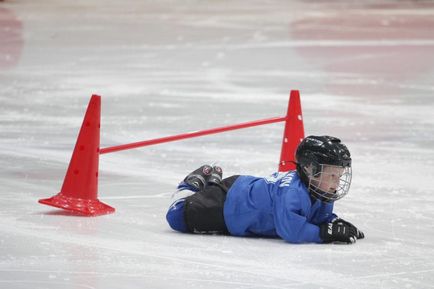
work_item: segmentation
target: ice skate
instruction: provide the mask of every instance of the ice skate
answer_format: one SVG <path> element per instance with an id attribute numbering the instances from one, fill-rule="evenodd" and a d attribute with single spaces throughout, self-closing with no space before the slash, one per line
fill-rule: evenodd
<path id="1" fill-rule="evenodd" d="M 222 176 L 223 172 L 221 167 L 219 166 L 213 166 L 212 169 L 211 176 L 209 177 L 208 184 L 221 184 L 222 182 Z"/>
<path id="2" fill-rule="evenodd" d="M 186 189 L 191 190 L 196 192 L 199 191 L 203 190 L 212 175 L 213 169 L 214 168 L 209 165 L 203 165 L 186 176 L 184 180 L 178 185 L 178 189 L 181 190 Z"/>

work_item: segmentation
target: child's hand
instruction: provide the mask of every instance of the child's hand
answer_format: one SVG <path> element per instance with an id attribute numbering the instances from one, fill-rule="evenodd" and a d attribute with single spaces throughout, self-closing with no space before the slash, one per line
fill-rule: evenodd
<path id="1" fill-rule="evenodd" d="M 331 223 L 339 221 L 349 226 L 354 228 L 355 229 L 357 233 L 356 235 L 357 239 L 363 239 L 364 237 L 364 233 L 361 231 L 355 226 L 351 223 L 340 218 L 337 218 L 331 221 L 333 222 Z"/>
<path id="2" fill-rule="evenodd" d="M 338 220 L 328 223 L 324 223 L 320 225 L 320 238 L 326 243 L 337 242 L 341 242 L 350 244 L 356 242 L 358 234 L 358 230 L 354 227 L 349 225 L 345 222 Z"/>

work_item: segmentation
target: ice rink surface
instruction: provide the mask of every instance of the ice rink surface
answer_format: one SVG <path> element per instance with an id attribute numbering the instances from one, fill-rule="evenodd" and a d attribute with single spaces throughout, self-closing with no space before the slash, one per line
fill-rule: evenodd
<path id="1" fill-rule="evenodd" d="M 434 111 L 434 3 L 430 1 L 209 1 L 124 1 L 0 0 L 0 289 L 45 288 L 84 289 L 159 288 L 434 288 L 434 279 Z M 100 159 L 99 198 L 117 209 L 114 214 L 92 218 L 78 216 L 37 203 L 38 199 L 51 197 L 60 190 L 90 95 L 94 93 L 102 95 L 102 122 L 101 147 L 109 146 L 259 119 L 285 115 L 289 89 L 300 89 L 306 134 L 327 134 L 339 136 L 350 148 L 353 158 L 353 182 L 349 195 L 335 204 L 335 213 L 354 223 L 365 232 L 367 238 L 352 245 L 292 245 L 277 239 L 245 238 L 180 234 L 171 230 L 165 222 L 165 213 L 176 185 L 188 172 L 205 162 L 221 164 L 225 177 L 234 174 L 268 175 L 277 169 L 283 130 L 281 123 L 104 155 Z"/>

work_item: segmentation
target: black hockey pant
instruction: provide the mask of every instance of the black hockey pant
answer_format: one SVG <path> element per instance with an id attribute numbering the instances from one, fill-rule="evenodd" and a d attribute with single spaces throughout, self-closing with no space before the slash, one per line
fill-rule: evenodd
<path id="1" fill-rule="evenodd" d="M 238 174 L 224 179 L 220 185 L 210 184 L 202 190 L 190 196 L 185 199 L 184 218 L 188 231 L 193 233 L 216 234 L 229 234 L 224 219 L 223 210 L 227 192 L 238 177 Z"/>

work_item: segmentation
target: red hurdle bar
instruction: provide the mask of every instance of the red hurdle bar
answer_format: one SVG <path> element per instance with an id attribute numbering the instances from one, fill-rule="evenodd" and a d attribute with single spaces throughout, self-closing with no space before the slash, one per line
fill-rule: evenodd
<path id="1" fill-rule="evenodd" d="M 100 154 L 110 153 L 125 150 L 158 144 L 196 137 L 224 132 L 234 130 L 251 127 L 268 124 L 285 121 L 287 117 L 275 117 L 272 118 L 254 121 L 238 124 L 221 127 L 199 131 L 195 131 L 172 136 L 165 137 L 149 140 L 137 142 L 116 146 L 109 147 L 100 149 Z"/>

